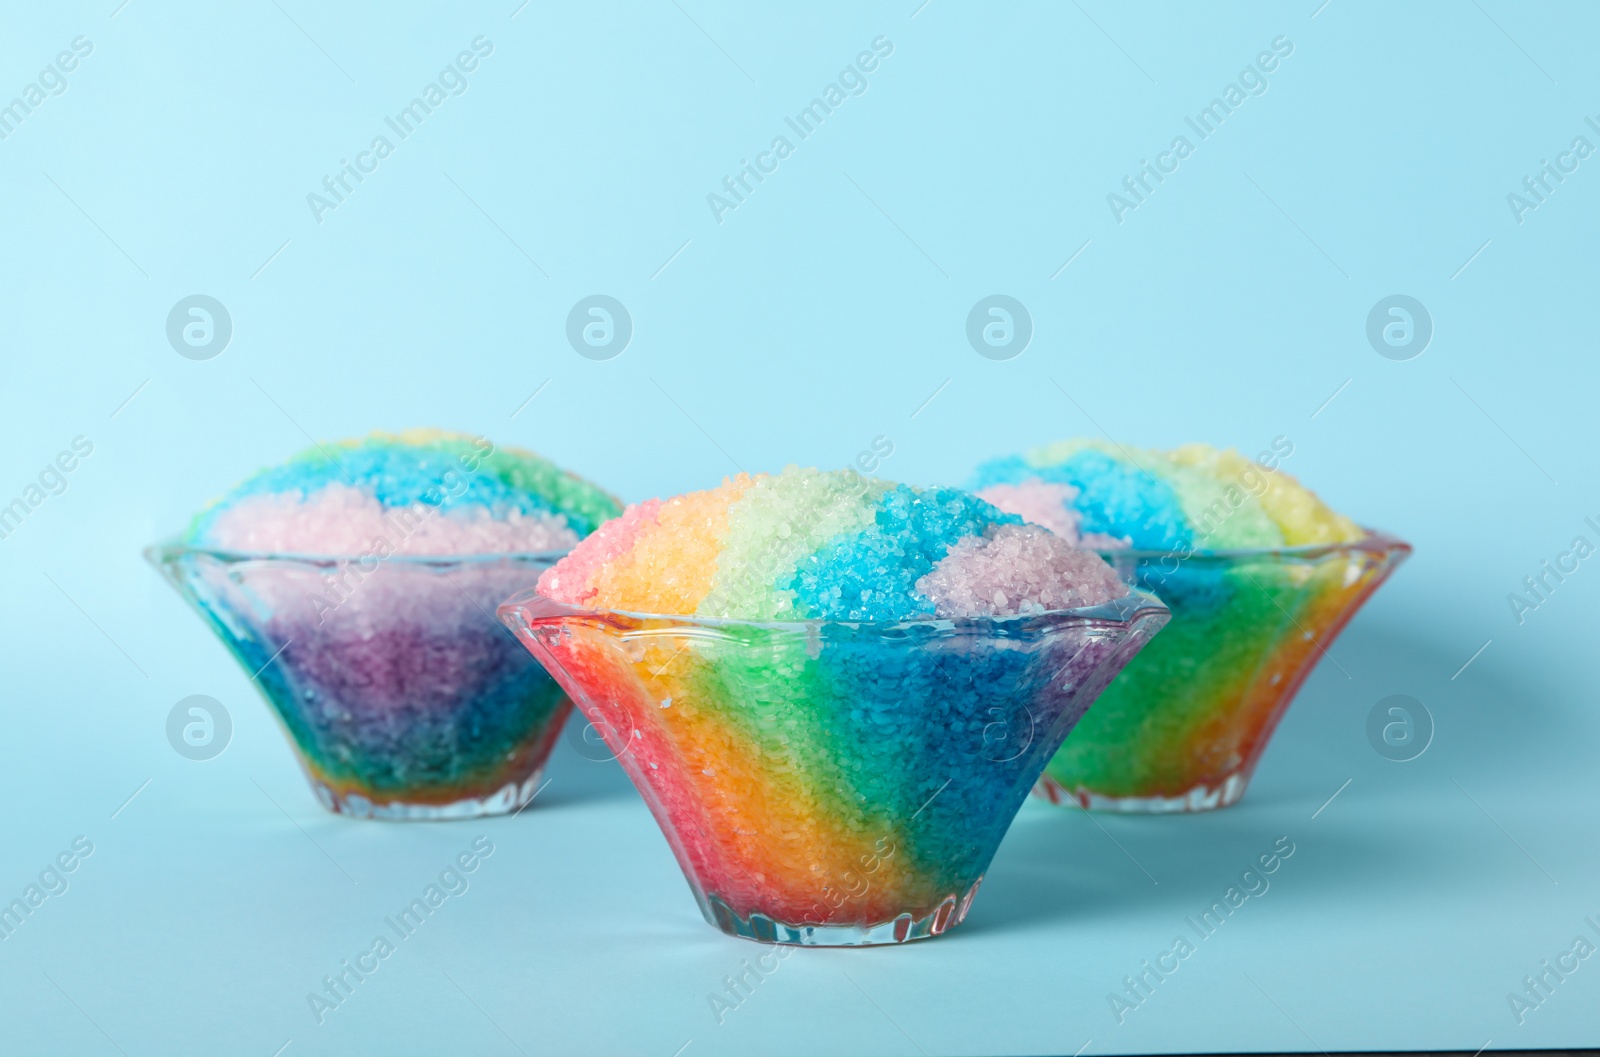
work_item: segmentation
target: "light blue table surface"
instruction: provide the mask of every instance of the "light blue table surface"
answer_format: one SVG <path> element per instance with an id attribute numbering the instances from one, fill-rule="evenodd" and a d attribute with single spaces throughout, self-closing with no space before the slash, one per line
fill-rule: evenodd
<path id="1" fill-rule="evenodd" d="M 0 1052 L 26 1054 L 996 1054 L 1572 1046 L 1600 1043 L 1600 959 L 1582 959 L 1520 1018 L 1507 999 L 1600 923 L 1600 725 L 1594 715 L 1599 560 L 1584 561 L 1535 599 L 1521 585 L 1583 537 L 1600 545 L 1594 352 L 1600 159 L 1571 153 L 1575 138 L 1600 147 L 1599 17 L 1584 4 L 1303 2 L 1152 9 L 1106 3 L 796 5 L 782 11 L 697 0 L 604 4 L 335 5 L 105 1 L 5 7 L 0 39 L 0 151 L 0 505 L 20 496 L 76 437 L 93 447 L 0 541 L 1 903 L 18 897 L 74 841 L 93 850 L 0 946 Z M 531 447 L 635 500 L 709 485 L 737 469 L 846 465 L 880 436 L 894 444 L 879 472 L 909 482 L 958 482 L 981 458 L 1076 434 L 1154 446 L 1204 439 L 1253 452 L 1284 436 L 1295 448 L 1286 465 L 1340 509 L 1418 548 L 1312 675 L 1239 807 L 1192 818 L 1095 817 L 1030 801 L 1004 842 L 965 926 L 907 948 L 796 951 L 719 1019 L 709 999 L 764 950 L 704 925 L 663 839 L 618 768 L 560 747 L 539 800 L 516 819 L 420 825 L 355 822 L 322 812 L 245 674 L 138 555 L 238 477 L 318 438 L 420 424 L 448 426 Z M 494 847 L 462 891 L 319 1024 L 305 998 L 480 835 Z M 1108 1001 L 1282 836 L 1296 849 L 1269 881 L 1130 1013 Z M 1420 758 L 1391 763 L 1367 742 L 1367 713 L 1391 693 L 1422 701 L 1437 731 Z M 223 701 L 235 724 L 226 752 L 194 763 L 168 746 L 166 714 L 190 693 Z M 580 357 L 564 333 L 574 303 L 599 292 L 625 304 L 635 329 L 621 356 Z M 1032 342 L 1012 359 L 980 357 L 964 331 L 973 304 L 1000 292 L 1027 306 Z M 200 293 L 225 305 L 233 335 L 213 359 L 180 357 L 165 330 L 174 303 Z M 1420 300 L 1434 329 L 1422 355 L 1391 359 L 1367 340 L 1368 311 L 1393 293 Z M 879 37 L 880 57 L 805 138 L 784 130 Z M 361 154 L 431 82 L 443 98 L 383 159 Z M 330 208 L 307 202 L 344 159 L 377 166 Z M 778 165 L 729 209 L 707 201 L 745 160 Z M 1177 166 L 1130 207 L 1106 198 L 1162 156 Z M 1189 123 L 1233 82 L 1251 88 L 1203 140 Z M 481 36 L 473 70 L 440 77 Z"/>

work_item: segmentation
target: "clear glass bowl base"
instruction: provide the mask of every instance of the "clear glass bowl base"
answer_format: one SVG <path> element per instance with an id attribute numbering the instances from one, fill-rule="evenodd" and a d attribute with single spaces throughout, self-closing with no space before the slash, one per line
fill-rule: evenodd
<path id="1" fill-rule="evenodd" d="M 408 802 L 399 800 L 375 800 L 359 792 L 349 791 L 341 794 L 322 781 L 312 778 L 311 783 L 314 795 L 322 806 L 332 812 L 357 818 L 399 821 L 447 821 L 506 815 L 521 811 L 537 794 L 542 768 L 524 780 L 507 784 L 492 794 L 439 803 Z"/>
<path id="2" fill-rule="evenodd" d="M 1165 814 L 1202 812 L 1230 806 L 1242 798 L 1249 780 L 1249 775 L 1241 771 L 1226 777 L 1220 784 L 1195 786 L 1186 792 L 1175 796 L 1106 796 L 1083 789 L 1069 790 L 1049 775 L 1042 776 L 1034 787 L 1033 793 L 1057 805 L 1071 802 L 1089 810 L 1131 814 Z"/>
<path id="3" fill-rule="evenodd" d="M 1408 543 L 1370 531 L 1360 539 L 1346 543 L 1218 552 L 1101 551 L 1127 581 L 1159 595 L 1172 609 L 1171 625 L 1111 683 L 1045 770 L 1034 792 L 1054 803 L 1127 814 L 1186 813 L 1220 809 L 1238 801 L 1281 716 L 1344 626 L 1412 551 Z"/>
<path id="4" fill-rule="evenodd" d="M 960 924 L 965 918 L 982 880 L 981 876 L 964 894 L 948 896 L 929 912 L 919 917 L 904 913 L 880 923 L 792 924 L 779 921 L 755 910 L 743 918 L 715 894 L 702 899 L 702 909 L 708 922 L 729 935 L 762 943 L 814 947 L 841 947 L 895 945 L 937 936 Z"/>
<path id="5" fill-rule="evenodd" d="M 745 621 L 581 609 L 528 592 L 502 604 L 498 613 L 580 709 L 634 783 L 668 839 L 706 920 L 721 931 L 752 941 L 797 946 L 893 945 L 940 935 L 964 919 L 980 880 L 1025 796 L 1088 705 L 1166 620 L 1167 609 L 1140 591 L 1097 607 L 1012 617 L 892 622 Z"/>

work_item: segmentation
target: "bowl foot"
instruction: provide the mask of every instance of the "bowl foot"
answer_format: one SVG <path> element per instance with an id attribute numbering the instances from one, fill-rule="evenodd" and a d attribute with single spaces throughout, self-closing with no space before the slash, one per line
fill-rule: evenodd
<path id="1" fill-rule="evenodd" d="M 981 876 L 964 894 L 948 896 L 929 912 L 917 918 L 908 912 L 879 923 L 788 924 L 755 910 L 742 918 L 721 898 L 713 894 L 703 898 L 702 907 L 709 922 L 729 935 L 764 943 L 795 946 L 828 947 L 892 945 L 935 937 L 961 923 L 965 918 L 981 881 Z"/>
<path id="2" fill-rule="evenodd" d="M 1085 809 L 1130 814 L 1160 814 L 1198 812 L 1227 807 L 1242 799 L 1249 777 L 1241 772 L 1235 772 L 1216 785 L 1198 785 L 1178 796 L 1106 796 L 1081 788 L 1069 790 L 1048 775 L 1042 776 L 1032 789 L 1035 795 L 1059 805 L 1072 801 Z"/>
<path id="3" fill-rule="evenodd" d="M 400 799 L 376 799 L 356 790 L 337 791 L 323 781 L 312 779 L 312 788 L 318 802 L 329 811 L 357 818 L 403 821 L 445 821 L 497 816 L 514 813 L 527 805 L 538 791 L 542 769 L 522 781 L 508 783 L 492 794 L 441 802 L 410 802 Z"/>

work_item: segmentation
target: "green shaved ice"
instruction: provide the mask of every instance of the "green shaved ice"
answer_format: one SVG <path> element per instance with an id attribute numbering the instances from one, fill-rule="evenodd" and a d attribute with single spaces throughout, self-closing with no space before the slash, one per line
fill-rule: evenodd
<path id="1" fill-rule="evenodd" d="M 784 619 L 793 617 L 795 592 L 777 585 L 792 583 L 800 562 L 840 535 L 861 531 L 873 522 L 878 500 L 892 485 L 851 472 L 826 473 L 789 467 L 783 474 L 761 477 L 730 507 L 727 531 L 711 590 L 698 608 L 700 615 L 760 620 Z"/>

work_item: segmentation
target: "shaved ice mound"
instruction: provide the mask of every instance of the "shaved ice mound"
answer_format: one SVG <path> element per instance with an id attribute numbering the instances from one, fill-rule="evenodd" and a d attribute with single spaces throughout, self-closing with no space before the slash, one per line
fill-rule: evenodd
<path id="1" fill-rule="evenodd" d="M 492 618 L 497 603 L 531 584 L 563 554 L 622 508 L 606 492 L 530 453 L 459 434 L 418 430 L 317 445 L 245 480 L 195 517 L 180 543 L 151 550 L 153 560 L 199 611 L 258 683 L 283 724 L 322 804 L 336 811 L 369 817 L 450 818 L 513 811 L 527 802 L 571 705 L 560 690 Z"/>
<path id="2" fill-rule="evenodd" d="M 1272 449 L 1251 460 L 1235 451 L 1195 443 L 1168 452 L 1131 448 L 1095 440 L 1070 440 L 983 464 L 967 485 L 997 506 L 1047 528 L 1091 548 L 1107 549 L 1117 543 L 1134 549 L 1200 552 L 1355 542 L 1366 534 L 1356 523 L 1332 510 L 1279 466 L 1294 446 L 1280 437 Z"/>
<path id="3" fill-rule="evenodd" d="M 665 832 L 708 920 L 728 933 L 758 940 L 815 945 L 894 943 L 936 935 L 963 920 L 999 840 L 1049 757 L 1100 690 L 1166 618 L 1153 598 L 1130 591 L 1103 560 L 968 493 L 790 467 L 780 474 L 733 477 L 715 489 L 639 504 L 595 533 L 542 577 L 537 590 L 504 603 L 500 615 L 576 701 L 639 788 Z"/>
<path id="4" fill-rule="evenodd" d="M 397 435 L 376 433 L 366 438 L 316 445 L 248 478 L 196 516 L 184 537 L 189 544 L 239 552 L 344 555 L 364 554 L 380 541 L 391 552 L 418 555 L 566 551 L 621 509 L 619 502 L 598 488 L 528 451 L 496 448 L 488 439 L 434 430 L 412 430 Z"/>
<path id="5" fill-rule="evenodd" d="M 1055 801 L 1073 799 L 1082 806 L 1132 812 L 1199 810 L 1229 805 L 1239 799 L 1279 717 L 1332 639 L 1408 552 L 1406 544 L 1370 532 L 1333 510 L 1280 467 L 1294 446 L 1281 437 L 1254 459 L 1200 443 L 1160 452 L 1092 440 L 1070 440 L 983 464 L 967 484 L 989 501 L 1110 560 L 1126 580 L 1159 596 L 1173 611 L 1168 629 L 1114 681 L 1049 766 L 1037 792 Z"/>
<path id="6" fill-rule="evenodd" d="M 1005 616 L 1093 606 L 1127 594 L 1127 589 L 1112 568 L 1092 552 L 1078 549 L 1062 538 L 1034 525 L 1004 525 L 992 526 L 981 536 L 969 536 L 957 542 L 942 561 L 916 583 L 918 592 L 934 601 L 939 615 Z"/>
<path id="7" fill-rule="evenodd" d="M 1126 594 L 1128 588 L 1093 554 L 1074 553 L 1048 532 L 967 493 L 952 489 L 917 489 L 844 471 L 829 473 L 791 467 L 777 475 L 737 476 L 717 488 L 630 507 L 623 517 L 602 529 L 540 578 L 539 592 L 559 602 L 609 610 L 749 620 L 903 621 L 913 619 L 1004 616 L 1097 605 Z M 1005 603 L 993 602 L 998 591 L 1010 587 Z M 978 585 L 986 585 L 982 600 L 973 596 Z"/>

